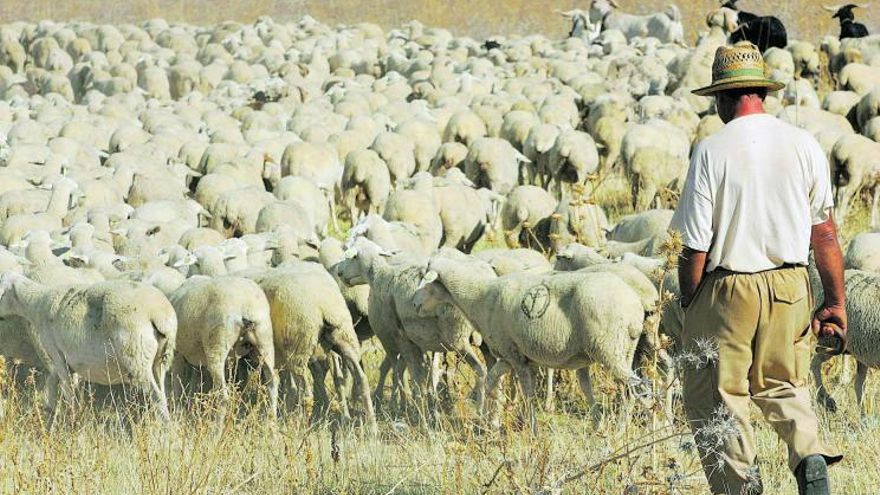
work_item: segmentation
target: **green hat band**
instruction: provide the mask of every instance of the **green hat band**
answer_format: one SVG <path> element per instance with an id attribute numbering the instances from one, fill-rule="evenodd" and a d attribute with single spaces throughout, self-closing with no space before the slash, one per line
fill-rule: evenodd
<path id="1" fill-rule="evenodd" d="M 747 69 L 730 70 L 722 71 L 716 75 L 715 80 L 727 79 L 737 77 L 750 76 L 758 78 L 766 78 L 765 74 L 763 70 L 759 68 L 745 68 Z"/>

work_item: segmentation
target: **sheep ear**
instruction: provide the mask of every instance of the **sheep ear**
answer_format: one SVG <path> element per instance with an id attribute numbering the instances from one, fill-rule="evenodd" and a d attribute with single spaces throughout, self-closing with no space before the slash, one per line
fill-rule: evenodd
<path id="1" fill-rule="evenodd" d="M 426 284 L 432 283 L 436 281 L 438 278 L 438 274 L 436 271 L 430 270 L 423 276 L 423 282 Z"/>
<path id="2" fill-rule="evenodd" d="M 356 249 L 352 247 L 352 248 L 347 249 L 343 254 L 344 259 L 354 259 L 357 255 L 357 249 Z"/>
<path id="3" fill-rule="evenodd" d="M 303 240 L 306 245 L 310 247 L 315 249 L 319 249 L 320 247 L 320 243 L 317 239 L 313 238 L 307 238 Z"/>

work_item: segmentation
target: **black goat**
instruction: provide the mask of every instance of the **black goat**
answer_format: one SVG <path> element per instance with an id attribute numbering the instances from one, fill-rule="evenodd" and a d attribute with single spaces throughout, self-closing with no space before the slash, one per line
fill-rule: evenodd
<path id="1" fill-rule="evenodd" d="M 738 27 L 730 36 L 730 42 L 735 43 L 742 41 L 748 41 L 756 45 L 762 53 L 770 47 L 786 48 L 787 44 L 787 31 L 781 20 L 774 16 L 760 16 L 739 10 L 736 4 L 738 0 L 727 0 L 722 6 L 738 12 Z"/>
<path id="2" fill-rule="evenodd" d="M 848 4 L 841 6 L 824 6 L 827 11 L 834 12 L 833 18 L 839 18 L 840 24 L 840 31 L 839 40 L 850 38 L 862 38 L 868 36 L 869 32 L 864 24 L 855 22 L 855 17 L 852 9 L 860 7 L 864 8 L 867 5 Z"/>
<path id="3" fill-rule="evenodd" d="M 493 39 L 488 39 L 482 44 L 482 48 L 487 51 L 489 51 L 493 49 L 497 49 L 502 47 L 501 43 Z"/>

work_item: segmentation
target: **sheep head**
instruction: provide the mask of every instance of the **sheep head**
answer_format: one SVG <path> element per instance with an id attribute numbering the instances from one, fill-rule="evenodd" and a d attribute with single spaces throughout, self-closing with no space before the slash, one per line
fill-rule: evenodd
<path id="1" fill-rule="evenodd" d="M 433 315 L 442 305 L 451 303 L 451 296 L 439 279 L 439 274 L 435 271 L 428 268 L 422 277 L 412 299 L 413 305 L 416 311 L 420 316 L 425 317 Z"/>

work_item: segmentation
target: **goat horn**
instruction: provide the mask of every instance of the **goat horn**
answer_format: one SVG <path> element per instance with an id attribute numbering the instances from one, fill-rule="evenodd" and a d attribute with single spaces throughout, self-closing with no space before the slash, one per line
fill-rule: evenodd
<path id="1" fill-rule="evenodd" d="M 831 12 L 836 12 L 843 6 L 841 5 L 831 6 L 823 5 L 823 8 L 828 11 Z"/>

